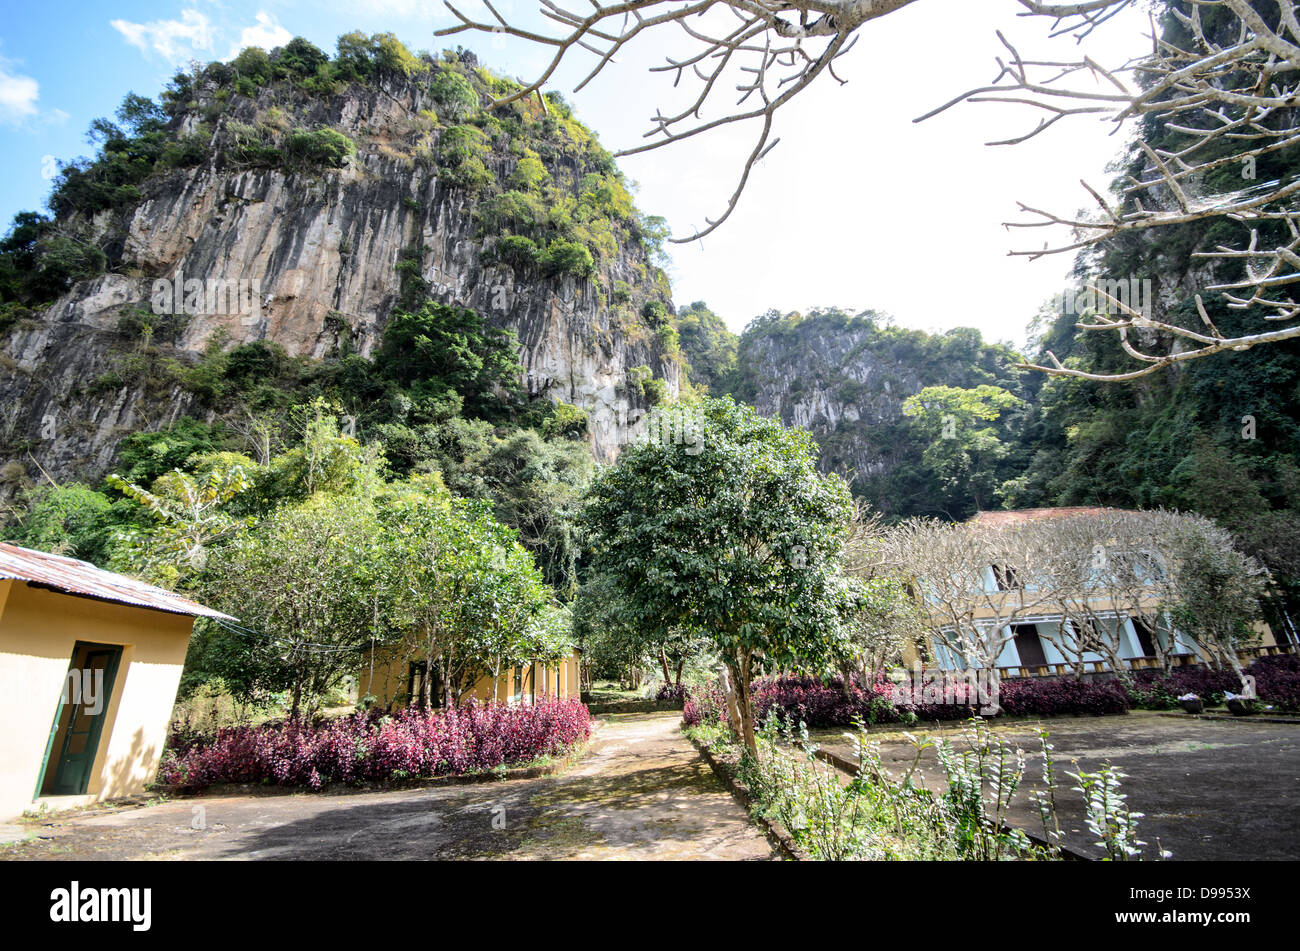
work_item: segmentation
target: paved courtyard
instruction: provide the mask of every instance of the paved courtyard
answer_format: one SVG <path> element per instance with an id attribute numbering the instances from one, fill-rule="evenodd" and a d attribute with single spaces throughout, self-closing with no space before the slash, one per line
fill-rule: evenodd
<path id="1" fill-rule="evenodd" d="M 1102 855 L 1085 827 L 1082 797 L 1064 772 L 1092 771 L 1107 760 L 1129 775 L 1122 786 L 1132 810 L 1146 814 L 1139 822 L 1141 839 L 1173 852 L 1174 860 L 1228 859 L 1265 860 L 1300 859 L 1300 725 L 1241 720 L 1219 721 L 1135 711 L 1125 716 L 1058 718 L 1042 721 L 1050 733 L 1058 775 L 1058 814 L 1069 845 L 1085 854 Z M 1041 767 L 1034 721 L 999 724 L 998 734 L 1028 753 L 1027 786 L 1041 785 Z M 900 734 L 877 735 L 886 767 L 899 776 L 913 762 L 914 750 Z M 1018 792 L 1011 822 L 1027 830 L 1041 833 L 1041 820 L 1027 806 L 1025 788 Z M 814 738 L 827 750 L 852 759 L 851 745 L 836 731 L 820 731 Z M 930 789 L 944 788 L 932 751 L 924 754 L 921 770 Z M 931 735 L 952 737 L 959 731 L 948 727 Z"/>
<path id="2" fill-rule="evenodd" d="M 774 857 L 768 842 L 679 732 L 680 713 L 608 716 L 580 763 L 564 775 L 456 786 L 320 794 L 216 795 L 44 820 L 25 826 L 34 837 L 24 843 L 0 847 L 0 859 L 701 859 L 764 860 Z M 195 829 L 196 807 L 201 807 L 204 829 Z"/>

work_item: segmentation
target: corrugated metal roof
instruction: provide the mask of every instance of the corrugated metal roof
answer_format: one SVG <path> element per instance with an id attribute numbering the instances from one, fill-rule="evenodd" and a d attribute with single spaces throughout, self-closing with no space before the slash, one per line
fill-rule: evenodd
<path id="1" fill-rule="evenodd" d="M 229 616 L 163 589 L 123 575 L 103 570 L 83 561 L 22 548 L 11 544 L 0 543 L 0 578 L 14 579 L 52 588 L 70 594 L 112 601 L 177 614 L 235 620 Z"/>

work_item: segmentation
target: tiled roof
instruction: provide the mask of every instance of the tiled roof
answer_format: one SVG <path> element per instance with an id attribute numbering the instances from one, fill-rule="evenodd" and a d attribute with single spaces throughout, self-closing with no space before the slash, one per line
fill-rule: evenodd
<path id="1" fill-rule="evenodd" d="M 103 570 L 83 561 L 31 550 L 0 542 L 0 577 L 24 581 L 74 595 L 106 600 L 177 614 L 233 620 L 230 616 L 206 607 L 169 591 L 123 575 Z"/>
<path id="2" fill-rule="evenodd" d="M 1016 510 L 998 510 L 982 511 L 971 517 L 970 521 L 993 526 L 1003 526 L 1021 522 L 1063 517 L 1097 515 L 1117 510 L 1103 507 L 1076 506 L 1072 507 L 1052 507 Z"/>

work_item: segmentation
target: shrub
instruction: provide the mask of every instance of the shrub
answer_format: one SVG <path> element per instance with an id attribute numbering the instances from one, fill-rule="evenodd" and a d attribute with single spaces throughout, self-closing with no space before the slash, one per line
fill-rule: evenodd
<path id="1" fill-rule="evenodd" d="M 1003 681 L 1000 686 L 1000 704 L 1004 712 L 1011 715 L 1114 714 L 1128 712 L 1129 700 L 1122 685 L 1117 681 L 1092 681 L 1071 679 L 1027 678 Z"/>
<path id="2" fill-rule="evenodd" d="M 718 683 L 709 683 L 702 687 L 691 688 L 684 701 L 683 716 L 684 725 L 688 727 L 699 726 L 712 726 L 727 722 L 727 703 Z"/>
<path id="3" fill-rule="evenodd" d="M 1300 711 L 1300 655 L 1274 655 L 1258 659 L 1250 667 L 1248 673 L 1255 677 L 1257 694 L 1261 699 L 1291 711 Z"/>
<path id="4" fill-rule="evenodd" d="M 942 671 L 924 671 L 927 685 L 919 698 L 882 676 L 866 686 L 855 677 L 846 689 L 840 676 L 824 681 L 812 676 L 784 676 L 759 680 L 753 686 L 755 717 L 761 722 L 774 713 L 791 723 L 804 723 L 809 729 L 851 727 L 859 720 L 866 724 L 899 723 L 911 724 L 920 721 L 963 720 L 977 714 L 979 699 L 965 681 L 958 679 L 945 685 Z M 999 695 L 1004 713 L 1042 715 L 1125 713 L 1130 706 L 1122 688 L 1116 681 L 1098 682 L 1071 680 L 1026 679 L 1002 681 Z M 683 708 L 686 726 L 717 724 L 726 720 L 726 702 L 717 684 L 692 691 Z M 938 695 L 947 694 L 952 702 L 929 701 L 931 683 Z"/>
<path id="5" fill-rule="evenodd" d="M 223 729 L 205 742 L 191 735 L 171 737 L 159 771 L 160 782 L 194 789 L 220 783 L 260 783 L 318 788 L 330 782 L 349 783 L 472 773 L 527 762 L 540 757 L 561 755 L 590 734 L 590 713 L 579 701 L 546 699 L 531 705 L 475 704 L 434 712 L 405 709 L 389 716 L 365 711 L 315 725 L 299 721 Z"/>
<path id="6" fill-rule="evenodd" d="M 533 189 L 549 179 L 549 173 L 535 152 L 527 150 L 525 154 L 517 163 L 509 178 L 508 183 L 512 188 Z"/>
<path id="7" fill-rule="evenodd" d="M 446 129 L 439 138 L 437 160 L 443 171 L 442 176 L 452 186 L 475 190 L 494 184 L 495 177 L 485 164 L 491 153 L 486 137 L 480 129 L 465 124 Z"/>
<path id="8" fill-rule="evenodd" d="M 1134 672 L 1127 690 L 1131 705 L 1144 709 L 1173 709 L 1179 706 L 1176 698 L 1189 692 L 1194 693 L 1211 706 L 1223 703 L 1225 691 L 1239 692 L 1242 684 L 1233 672 L 1201 667 L 1175 668 L 1167 674 L 1159 670 L 1142 670 Z"/>
<path id="9" fill-rule="evenodd" d="M 685 701 L 689 693 L 689 687 L 685 685 L 666 683 L 660 685 L 654 699 L 657 701 Z"/>
<path id="10" fill-rule="evenodd" d="M 542 426 L 543 435 L 547 438 L 583 439 L 587 434 L 589 421 L 588 413 L 579 407 L 560 401 L 554 405 L 551 415 L 546 418 Z"/>
<path id="11" fill-rule="evenodd" d="M 505 235 L 498 239 L 493 249 L 493 255 L 496 260 L 516 270 L 525 270 L 537 264 L 539 257 L 539 250 L 534 242 L 529 238 L 518 235 Z"/>
<path id="12" fill-rule="evenodd" d="M 668 311 L 666 306 L 663 302 L 656 300 L 647 300 L 644 305 L 642 311 L 642 317 L 646 324 L 653 329 L 657 329 L 665 325 L 668 320 Z"/>
<path id="13" fill-rule="evenodd" d="M 550 242 L 539 257 L 539 262 L 550 274 L 571 274 L 580 278 L 590 277 L 595 269 L 594 259 L 589 249 L 580 243 L 558 239 Z"/>
<path id="14" fill-rule="evenodd" d="M 300 128 L 294 130 L 285 137 L 284 154 L 291 163 L 317 167 L 341 168 L 356 150 L 354 142 L 346 136 L 332 129 L 311 130 Z"/>
<path id="15" fill-rule="evenodd" d="M 435 77 L 430 86 L 430 94 L 437 105 L 440 113 L 455 121 L 463 120 L 479 110 L 479 96 L 467 78 L 455 70 L 445 68 Z"/>

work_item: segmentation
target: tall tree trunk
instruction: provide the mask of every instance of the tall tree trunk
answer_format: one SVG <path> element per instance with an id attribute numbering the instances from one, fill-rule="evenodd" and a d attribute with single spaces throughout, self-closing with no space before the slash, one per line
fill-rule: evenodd
<path id="1" fill-rule="evenodd" d="M 751 756 L 757 756 L 757 746 L 753 720 L 752 699 L 749 681 L 751 667 L 750 652 L 742 651 L 737 656 L 726 659 L 731 688 L 728 694 L 729 714 L 733 733 L 740 739 Z"/>
<path id="2" fill-rule="evenodd" d="M 420 704 L 425 711 L 433 710 L 432 697 L 432 689 L 434 662 L 435 641 L 431 630 L 427 630 L 427 636 L 425 658 L 425 669 L 421 689 Z"/>
<path id="3" fill-rule="evenodd" d="M 840 665 L 840 671 L 842 679 L 842 691 L 845 698 L 850 699 L 852 695 L 852 679 L 853 667 L 850 662 L 845 662 Z"/>
<path id="4" fill-rule="evenodd" d="M 682 676 L 685 664 L 685 660 L 683 659 L 678 664 L 676 668 L 675 686 L 679 688 L 681 687 Z"/>
<path id="5" fill-rule="evenodd" d="M 742 736 L 746 750 L 756 759 L 758 754 L 756 740 L 750 678 L 752 669 L 752 654 L 747 651 L 740 656 L 740 679 L 738 684 L 737 699 L 742 729 Z"/>
<path id="6" fill-rule="evenodd" d="M 665 649 L 661 647 L 659 653 L 659 658 L 661 665 L 665 684 L 671 683 L 670 667 Z"/>

